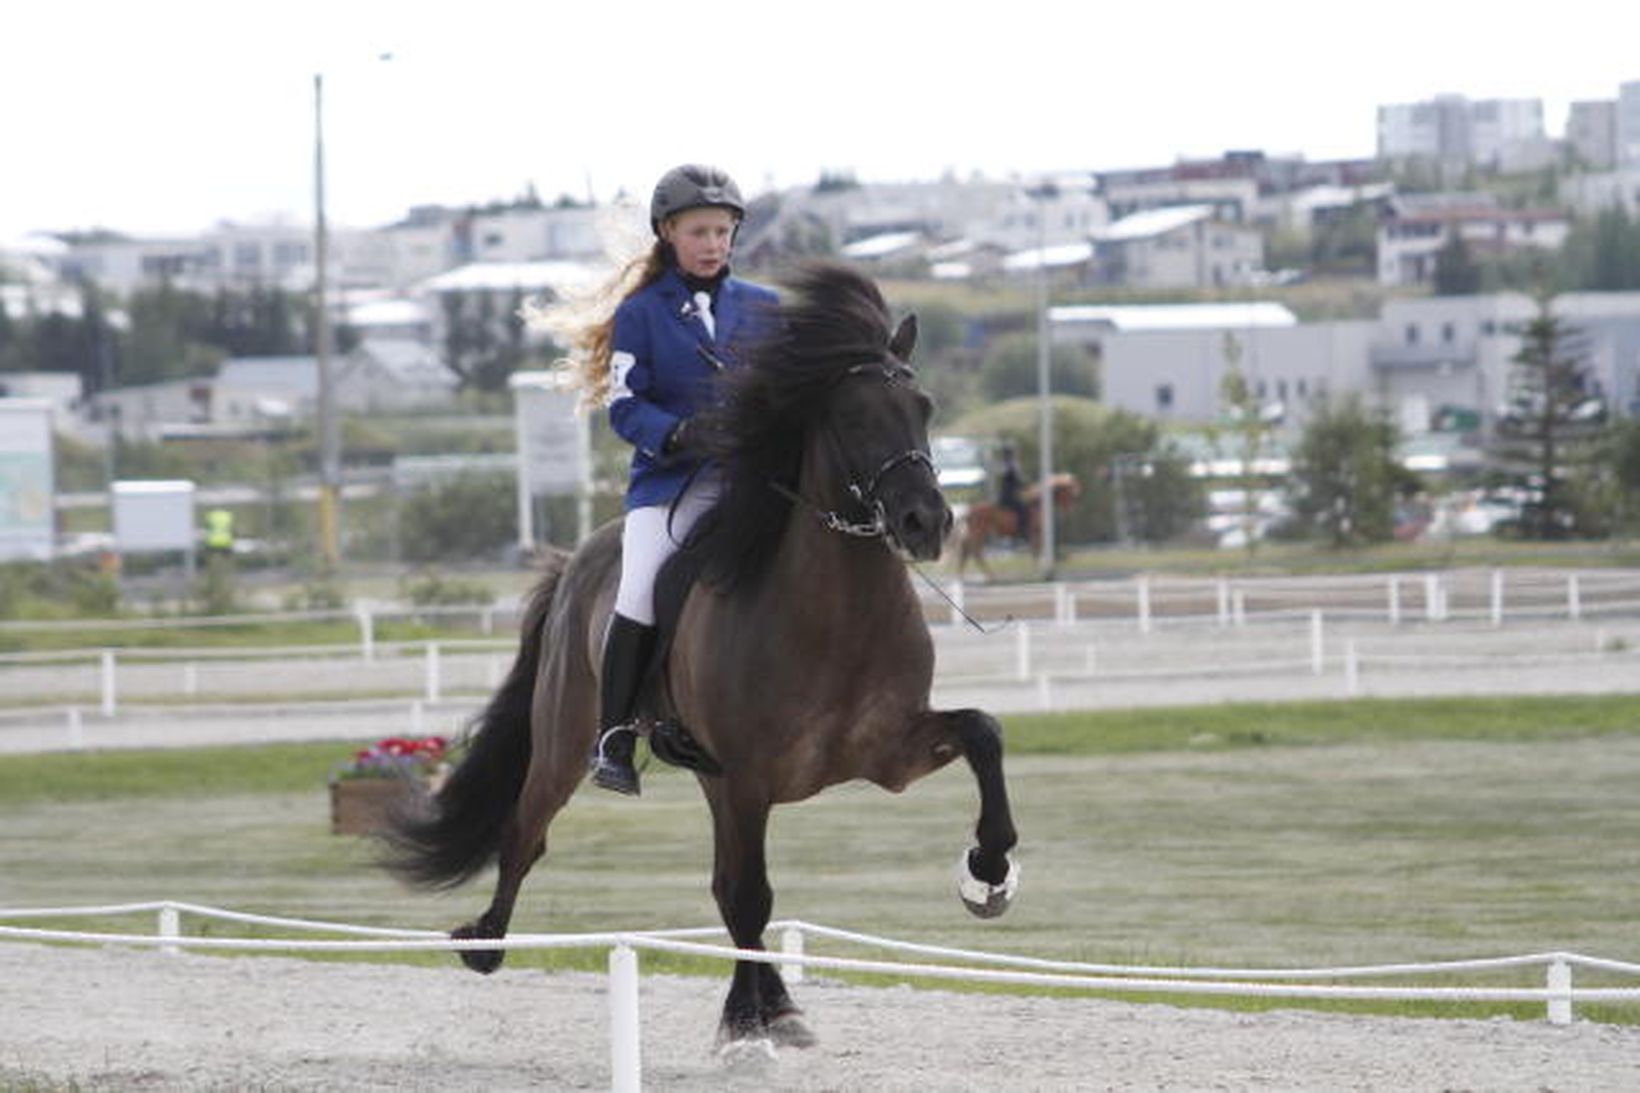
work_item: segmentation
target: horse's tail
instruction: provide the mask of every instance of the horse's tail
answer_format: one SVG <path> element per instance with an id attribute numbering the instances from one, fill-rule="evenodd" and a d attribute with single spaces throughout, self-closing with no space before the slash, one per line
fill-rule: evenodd
<path id="1" fill-rule="evenodd" d="M 531 707 L 547 617 L 568 555 L 554 554 L 531 594 L 522 620 L 520 649 L 507 678 L 469 728 L 466 754 L 433 798 L 430 807 L 397 815 L 384 833 L 388 850 L 382 865 L 403 882 L 423 888 L 453 888 L 472 878 L 495 857 L 503 829 L 522 790 L 531 757 Z"/>

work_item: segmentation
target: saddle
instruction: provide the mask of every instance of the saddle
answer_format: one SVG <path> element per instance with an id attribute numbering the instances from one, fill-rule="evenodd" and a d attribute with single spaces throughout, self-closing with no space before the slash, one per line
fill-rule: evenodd
<path id="1" fill-rule="evenodd" d="M 637 710 L 650 722 L 648 737 L 651 752 L 664 763 L 712 776 L 722 775 L 722 766 L 697 740 L 678 716 L 671 698 L 666 666 L 683 608 L 704 567 L 702 553 L 685 544 L 664 563 L 656 580 L 654 596 L 657 637 L 638 692 Z"/>

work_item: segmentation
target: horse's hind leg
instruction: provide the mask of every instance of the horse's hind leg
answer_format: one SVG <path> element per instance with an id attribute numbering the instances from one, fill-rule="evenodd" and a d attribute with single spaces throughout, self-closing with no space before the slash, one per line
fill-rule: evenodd
<path id="1" fill-rule="evenodd" d="M 497 855 L 498 877 L 491 903 L 477 919 L 452 931 L 452 939 L 500 939 L 506 935 L 522 882 L 546 849 L 546 829 L 552 817 L 563 805 L 578 779 L 569 781 L 568 792 L 542 775 L 541 767 L 536 767 L 526 782 L 515 809 L 502 835 Z M 458 954 L 466 966 L 483 974 L 492 973 L 503 964 L 505 949 L 465 949 Z"/>

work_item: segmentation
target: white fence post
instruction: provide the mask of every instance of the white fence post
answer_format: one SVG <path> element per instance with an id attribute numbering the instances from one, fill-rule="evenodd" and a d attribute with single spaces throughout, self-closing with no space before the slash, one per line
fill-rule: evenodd
<path id="1" fill-rule="evenodd" d="M 1140 632 L 1148 633 L 1151 629 L 1151 594 L 1150 580 L 1148 576 L 1140 576 L 1136 582 L 1138 625 Z"/>
<path id="2" fill-rule="evenodd" d="M 421 699 L 412 700 L 410 711 L 411 733 L 414 737 L 421 737 L 424 733 L 424 711 Z"/>
<path id="3" fill-rule="evenodd" d="M 1426 620 L 1432 622 L 1440 621 L 1441 617 L 1440 600 L 1440 580 L 1438 574 L 1428 572 L 1425 576 L 1425 610 Z"/>
<path id="4" fill-rule="evenodd" d="M 1031 651 L 1030 646 L 1030 624 L 1021 620 L 1016 627 L 1016 675 L 1021 680 L 1028 680 L 1030 676 Z"/>
<path id="5" fill-rule="evenodd" d="M 493 635 L 494 629 L 494 610 L 493 605 L 487 605 L 482 609 L 480 618 L 481 624 L 481 631 L 484 635 L 489 636 Z"/>
<path id="6" fill-rule="evenodd" d="M 101 713 L 106 718 L 115 717 L 117 710 L 116 661 L 115 649 L 106 648 L 101 651 Z"/>
<path id="7" fill-rule="evenodd" d="M 965 608 L 965 584 L 960 578 L 953 582 L 949 592 L 951 605 L 950 623 L 953 628 L 960 629 L 964 620 L 963 615 Z"/>
<path id="8" fill-rule="evenodd" d="M 83 730 L 83 723 L 80 708 L 70 706 L 67 712 L 67 723 L 68 745 L 71 750 L 82 750 L 85 744 Z"/>
<path id="9" fill-rule="evenodd" d="M 638 1093 L 642 1089 L 639 1008 L 639 983 L 637 955 L 629 945 L 618 944 L 611 951 L 609 961 L 609 999 L 611 1074 L 610 1089 L 616 1093 Z"/>
<path id="10" fill-rule="evenodd" d="M 1568 962 L 1557 958 L 1548 965 L 1546 988 L 1552 994 L 1547 1004 L 1547 1018 L 1550 1023 L 1556 1025 L 1570 1025 L 1573 1019 L 1573 1011 L 1570 993 L 1572 986 L 1572 971 Z"/>
<path id="11" fill-rule="evenodd" d="M 158 916 L 158 932 L 161 937 L 173 939 L 180 937 L 180 917 L 177 908 L 168 904 L 161 907 Z M 173 944 L 163 944 L 159 947 L 161 952 L 170 955 L 176 955 L 180 953 L 180 946 Z"/>
<path id="12" fill-rule="evenodd" d="M 1048 673 L 1042 673 L 1036 677 L 1037 681 L 1037 695 L 1039 708 L 1044 712 L 1053 711 L 1053 697 L 1050 680 Z"/>
<path id="13" fill-rule="evenodd" d="M 373 615 L 367 607 L 360 605 L 357 609 L 357 621 L 360 633 L 360 640 L 361 656 L 364 661 L 372 661 L 374 657 L 374 634 Z"/>
<path id="14" fill-rule="evenodd" d="M 1345 693 L 1348 697 L 1357 697 L 1360 692 L 1358 655 L 1355 640 L 1346 641 L 1344 656 Z"/>
<path id="15" fill-rule="evenodd" d="M 795 926 L 786 926 L 782 932 L 781 941 L 781 949 L 784 954 L 799 957 L 804 956 L 804 940 L 802 930 Z M 806 968 L 801 962 L 787 962 L 780 966 L 782 976 L 789 983 L 803 983 Z"/>
<path id="16" fill-rule="evenodd" d="M 1388 620 L 1391 626 L 1398 626 L 1401 621 L 1400 577 L 1393 574 L 1388 579 L 1387 595 L 1388 599 Z"/>
<path id="17" fill-rule="evenodd" d="M 1232 605 L 1233 619 L 1235 626 L 1242 627 L 1246 625 L 1245 592 L 1239 588 L 1232 592 Z"/>
<path id="18" fill-rule="evenodd" d="M 1055 613 L 1056 621 L 1062 625 L 1073 624 L 1076 620 L 1075 598 L 1069 586 L 1062 582 L 1056 582 L 1054 586 L 1055 592 Z"/>
<path id="19" fill-rule="evenodd" d="M 190 697 L 198 696 L 198 679 L 197 664 L 192 661 L 184 662 L 182 684 L 184 694 Z"/>
<path id="20" fill-rule="evenodd" d="M 1573 621 L 1581 620 L 1581 600 L 1579 574 L 1573 573 L 1568 575 L 1567 582 L 1567 606 L 1568 618 Z"/>
<path id="21" fill-rule="evenodd" d="M 502 661 L 500 656 L 491 653 L 486 662 L 486 680 L 488 688 L 492 690 L 498 687 L 502 677 Z"/>
<path id="22" fill-rule="evenodd" d="M 440 701 L 441 685 L 441 669 L 439 643 L 429 641 L 426 646 L 425 661 L 425 697 L 430 704 Z"/>
<path id="23" fill-rule="evenodd" d="M 1323 674 L 1324 668 L 1324 644 L 1323 613 L 1319 608 L 1311 611 L 1310 637 L 1312 674 L 1319 676 Z"/>
<path id="24" fill-rule="evenodd" d="M 1217 581 L 1216 592 L 1217 620 L 1219 627 L 1227 627 L 1230 622 L 1230 592 L 1228 580 L 1221 578 Z"/>
<path id="25" fill-rule="evenodd" d="M 1491 612 L 1491 622 L 1494 627 L 1502 627 L 1504 615 L 1504 576 L 1502 568 L 1494 568 L 1491 574 L 1491 592 L 1490 596 Z"/>

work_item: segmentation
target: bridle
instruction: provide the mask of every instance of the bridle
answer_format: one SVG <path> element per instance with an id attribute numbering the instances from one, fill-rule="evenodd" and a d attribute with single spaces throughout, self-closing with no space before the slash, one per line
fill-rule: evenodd
<path id="1" fill-rule="evenodd" d="M 770 481 L 771 487 L 789 500 L 810 510 L 828 530 L 851 537 L 892 539 L 882 502 L 878 495 L 879 488 L 890 474 L 904 466 L 920 465 L 935 473 L 930 453 L 917 448 L 911 448 L 888 457 L 871 473 L 863 478 L 852 472 L 848 473 L 847 492 L 870 513 L 867 521 L 851 521 L 834 509 L 827 509 L 777 481 Z M 839 383 L 854 377 L 876 373 L 890 386 L 915 382 L 915 372 L 902 362 L 890 358 L 854 365 L 837 378 Z M 848 463 L 834 430 L 827 428 L 825 433 L 838 465 L 848 468 Z"/>
<path id="2" fill-rule="evenodd" d="M 883 505 L 876 493 L 887 476 L 903 466 L 921 465 L 936 473 L 931 456 L 927 452 L 913 448 L 894 455 L 883 461 L 863 482 L 851 473 L 847 487 L 849 494 L 870 511 L 869 522 L 852 522 L 833 509 L 827 509 L 777 481 L 770 480 L 770 487 L 788 500 L 811 511 L 826 529 L 849 537 L 892 540 Z M 887 384 L 914 383 L 916 374 L 908 365 L 891 357 L 851 366 L 836 382 L 876 371 Z M 1013 616 L 1009 615 L 1000 623 L 988 628 L 973 617 L 908 555 L 904 555 L 906 563 L 933 591 L 950 605 L 953 611 L 981 634 L 989 636 L 1012 624 Z M 825 433 L 835 453 L 841 457 L 841 446 L 834 431 L 828 428 Z M 838 458 L 839 464 L 847 468 L 847 460 Z"/>

